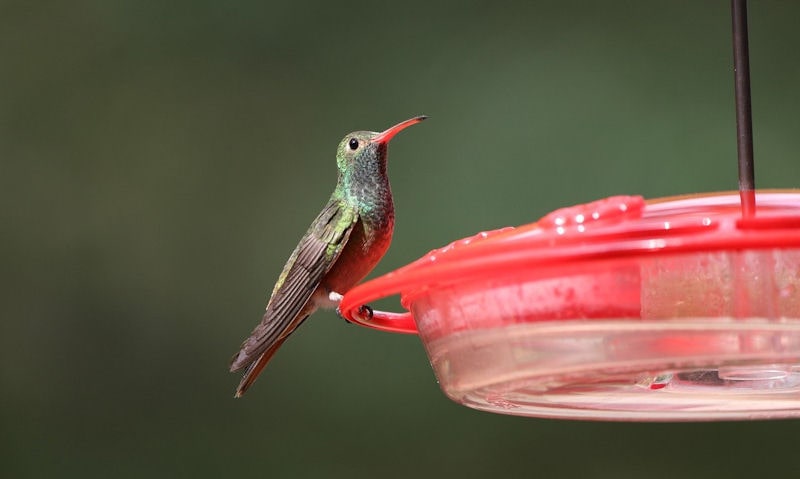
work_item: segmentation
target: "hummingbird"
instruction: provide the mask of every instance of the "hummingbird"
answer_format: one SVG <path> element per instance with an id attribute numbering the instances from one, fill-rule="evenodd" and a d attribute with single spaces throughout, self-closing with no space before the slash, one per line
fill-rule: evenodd
<path id="1" fill-rule="evenodd" d="M 230 365 L 231 372 L 245 370 L 235 394 L 237 398 L 243 395 L 287 338 L 318 308 L 336 308 L 343 294 L 364 278 L 376 266 L 390 245 L 394 226 L 394 207 L 387 171 L 387 145 L 398 132 L 427 118 L 423 115 L 404 121 L 381 132 L 357 131 L 346 135 L 338 145 L 336 156 L 338 175 L 336 186 L 328 202 L 307 230 L 292 253 L 277 280 L 261 320 L 233 358 Z"/>

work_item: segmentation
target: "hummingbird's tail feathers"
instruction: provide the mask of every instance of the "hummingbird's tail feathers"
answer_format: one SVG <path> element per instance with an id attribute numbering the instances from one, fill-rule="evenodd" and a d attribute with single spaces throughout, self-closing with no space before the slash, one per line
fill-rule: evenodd
<path id="1" fill-rule="evenodd" d="M 256 327 L 248 338 L 243 342 L 239 352 L 233 356 L 230 366 L 230 372 L 236 372 L 243 369 L 253 363 L 276 344 L 280 345 L 284 339 L 290 335 L 308 316 L 316 310 L 316 306 L 312 303 L 307 303 L 302 311 L 292 319 L 282 319 L 287 316 L 275 316 L 268 307 L 261 321 Z"/>
<path id="2" fill-rule="evenodd" d="M 234 357 L 230 368 L 232 373 L 244 369 L 243 376 L 235 394 L 236 398 L 241 397 L 244 393 L 253 383 L 266 365 L 271 359 L 284 342 L 296 328 L 300 326 L 316 307 L 310 305 L 308 314 L 301 315 L 286 328 L 281 336 L 267 347 L 268 348 L 253 361 L 248 353 L 247 348 L 243 346 L 242 350 Z"/>
<path id="3" fill-rule="evenodd" d="M 254 361 L 246 368 L 242 378 L 238 386 L 234 398 L 240 398 L 244 394 L 255 381 L 263 369 L 283 343 L 288 336 L 280 339 L 271 347 L 261 355 L 258 359 Z"/>

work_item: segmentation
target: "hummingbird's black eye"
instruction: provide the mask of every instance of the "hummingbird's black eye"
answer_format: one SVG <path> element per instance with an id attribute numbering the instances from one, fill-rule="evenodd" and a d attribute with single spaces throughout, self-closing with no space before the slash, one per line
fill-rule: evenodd
<path id="1" fill-rule="evenodd" d="M 349 147 L 351 150 L 355 150 L 358 148 L 359 144 L 358 140 L 354 138 L 351 138 L 349 141 Z"/>

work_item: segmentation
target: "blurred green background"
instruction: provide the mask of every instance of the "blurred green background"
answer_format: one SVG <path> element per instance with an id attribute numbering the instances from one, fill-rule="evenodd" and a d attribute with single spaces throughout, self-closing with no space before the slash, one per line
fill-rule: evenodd
<path id="1" fill-rule="evenodd" d="M 388 272 L 446 243 L 482 230 L 529 222 L 556 208 L 621 193 L 660 196 L 737 187 L 729 6 L 728 1 L 486 2 L 254 2 L 100 0 L 92 2 L 0 2 L 0 177 L 3 263 L 0 305 L 0 476 L 5 477 L 565 477 L 769 477 L 796 474 L 797 421 L 691 424 L 618 424 L 527 419 L 476 412 L 449 402 L 439 390 L 418 339 L 348 326 L 331 312 L 320 313 L 287 343 L 243 401 L 231 398 L 239 377 L 226 372 L 229 358 L 262 315 L 265 298 L 293 246 L 330 194 L 335 180 L 334 149 L 343 134 L 356 129 L 381 130 L 412 115 L 429 114 L 432 119 L 401 134 L 390 147 L 390 170 L 397 210 L 396 240 L 375 274 Z M 750 8 L 757 183 L 761 187 L 796 187 L 800 181 L 800 88 L 800 2 L 757 1 Z"/>

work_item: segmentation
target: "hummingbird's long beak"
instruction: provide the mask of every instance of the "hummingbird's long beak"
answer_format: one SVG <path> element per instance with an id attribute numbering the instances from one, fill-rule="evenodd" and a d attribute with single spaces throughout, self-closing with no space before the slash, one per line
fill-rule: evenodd
<path id="1" fill-rule="evenodd" d="M 409 126 L 413 125 L 422 121 L 428 118 L 428 116 L 422 115 L 407 120 L 400 123 L 391 127 L 372 138 L 371 142 L 383 143 L 387 143 L 399 132 Z"/>

